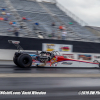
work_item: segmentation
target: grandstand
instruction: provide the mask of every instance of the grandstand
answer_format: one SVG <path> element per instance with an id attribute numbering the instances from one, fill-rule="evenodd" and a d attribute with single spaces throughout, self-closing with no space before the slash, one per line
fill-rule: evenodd
<path id="1" fill-rule="evenodd" d="M 94 34 L 90 31 L 88 30 L 82 25 L 83 23 L 84 22 L 79 19 L 74 19 L 77 17 L 70 13 L 66 12 L 67 10 L 64 11 L 65 7 L 64 9 L 56 0 L 0 0 L 0 8 L 5 7 L 6 11 L 4 12 L 10 12 L 11 14 L 8 21 L 0 21 L 0 34 L 3 35 L 7 35 L 14 36 L 13 31 L 7 31 L 10 30 L 8 29 L 13 30 L 14 27 L 11 25 L 9 25 L 10 20 L 11 21 L 13 22 L 13 21 L 17 23 L 16 26 L 17 27 L 23 26 L 23 29 L 19 29 L 20 37 L 26 37 L 39 38 L 40 34 L 44 38 L 50 39 L 51 37 L 48 36 L 52 33 L 53 30 L 55 33 L 55 38 L 52 39 L 58 39 L 59 27 L 61 25 L 65 25 L 67 33 L 66 40 L 71 40 L 84 41 L 95 42 L 99 42 L 99 37 Z M 39 23 L 39 26 L 36 26 L 36 30 L 33 29 L 34 25 L 34 23 Z M 1 10 L 0 16 L 4 18 L 7 16 L 2 14 L 3 11 Z M 27 18 L 31 20 L 22 20 L 22 17 L 26 17 Z M 56 25 L 57 26 L 53 27 L 51 25 L 54 21 Z M 84 25 L 86 25 L 85 23 Z M 61 34 L 60 35 L 61 37 Z"/>

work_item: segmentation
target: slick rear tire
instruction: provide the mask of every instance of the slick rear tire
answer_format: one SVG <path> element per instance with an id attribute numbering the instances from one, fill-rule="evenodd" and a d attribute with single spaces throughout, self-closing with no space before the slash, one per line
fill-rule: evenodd
<path id="1" fill-rule="evenodd" d="M 13 63 L 14 61 L 15 65 L 19 66 L 18 61 L 18 57 L 14 56 L 13 59 Z"/>
<path id="2" fill-rule="evenodd" d="M 18 65 L 21 67 L 28 68 L 30 68 L 32 64 L 32 59 L 30 55 L 26 54 L 23 54 L 19 56 L 17 60 L 18 61 Z"/>

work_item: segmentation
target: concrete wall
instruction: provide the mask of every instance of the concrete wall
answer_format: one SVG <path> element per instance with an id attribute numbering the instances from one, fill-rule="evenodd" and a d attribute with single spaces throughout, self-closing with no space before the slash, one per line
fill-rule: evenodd
<path id="1" fill-rule="evenodd" d="M 4 49 L 0 49 L 0 60 L 13 60 L 14 53 L 17 52 L 18 52 L 18 50 L 14 50 Z M 25 52 L 30 52 L 30 53 L 35 51 L 31 51 L 25 50 Z"/>

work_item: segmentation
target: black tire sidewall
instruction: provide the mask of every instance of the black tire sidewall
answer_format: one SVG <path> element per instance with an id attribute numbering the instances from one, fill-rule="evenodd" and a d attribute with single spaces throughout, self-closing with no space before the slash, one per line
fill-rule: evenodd
<path id="1" fill-rule="evenodd" d="M 95 60 L 92 62 L 97 63 L 99 63 L 99 67 L 100 69 L 100 63 L 97 61 L 99 60 Z"/>
<path id="2" fill-rule="evenodd" d="M 100 67 L 100 62 L 99 64 L 99 69 Z"/>
<path id="3" fill-rule="evenodd" d="M 18 61 L 18 57 L 14 56 L 13 58 L 13 62 L 18 66 L 19 66 Z"/>
<path id="4" fill-rule="evenodd" d="M 17 60 L 20 67 L 28 68 L 31 67 L 32 63 L 32 57 L 30 55 L 26 54 L 23 54 L 19 56 Z M 23 63 L 23 59 L 24 59 L 27 58 L 29 60 L 27 64 L 25 64 Z"/>

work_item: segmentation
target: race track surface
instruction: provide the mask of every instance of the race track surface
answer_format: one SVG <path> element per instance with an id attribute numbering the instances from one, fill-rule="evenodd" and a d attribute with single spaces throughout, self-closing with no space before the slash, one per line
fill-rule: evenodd
<path id="1" fill-rule="evenodd" d="M 35 68 L 25 69 L 14 66 L 0 65 L 0 91 L 41 91 L 46 92 L 46 95 L 6 95 L 6 96 L 0 94 L 0 100 L 38 100 L 100 100 L 100 95 L 79 95 L 78 93 L 81 91 L 100 91 L 100 69 L 89 68 L 85 69 L 85 68 L 80 69 L 66 68 Z M 92 77 L 96 75 L 98 75 L 98 77 Z M 75 76 L 76 74 L 77 76 L 77 77 Z M 60 76 L 63 75 L 65 76 Z"/>

